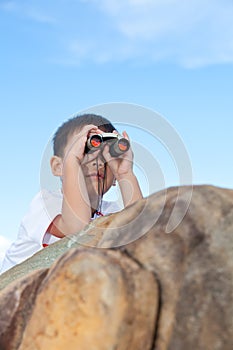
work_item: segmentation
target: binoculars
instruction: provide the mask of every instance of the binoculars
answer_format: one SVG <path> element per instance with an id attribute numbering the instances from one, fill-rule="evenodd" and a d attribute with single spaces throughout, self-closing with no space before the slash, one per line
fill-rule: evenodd
<path id="1" fill-rule="evenodd" d="M 120 135 L 112 133 L 105 133 L 101 134 L 95 134 L 88 138 L 86 145 L 85 152 L 86 153 L 93 152 L 103 147 L 103 146 L 106 141 L 109 145 L 109 151 L 111 156 L 113 157 L 117 157 L 124 153 L 129 149 L 130 145 L 129 141 L 127 139 Z"/>

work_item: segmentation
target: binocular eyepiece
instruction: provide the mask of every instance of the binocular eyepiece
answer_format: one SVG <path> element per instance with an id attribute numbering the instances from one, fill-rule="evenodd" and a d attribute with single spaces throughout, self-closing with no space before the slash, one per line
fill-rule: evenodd
<path id="1" fill-rule="evenodd" d="M 112 133 L 104 133 L 102 134 L 95 134 L 88 138 L 86 145 L 85 152 L 86 153 L 93 152 L 97 150 L 102 147 L 103 147 L 105 141 L 109 144 L 109 151 L 111 156 L 113 157 L 117 157 L 124 153 L 129 149 L 130 145 L 128 140 L 120 135 Z"/>

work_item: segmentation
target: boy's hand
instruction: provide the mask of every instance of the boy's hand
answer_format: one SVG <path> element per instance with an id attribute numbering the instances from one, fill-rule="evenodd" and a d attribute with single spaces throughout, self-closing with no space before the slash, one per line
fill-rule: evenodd
<path id="1" fill-rule="evenodd" d="M 142 193 L 137 179 L 133 172 L 133 154 L 131 146 L 128 151 L 116 158 L 111 156 L 109 150 L 109 145 L 106 145 L 103 151 L 103 155 L 107 163 L 113 174 L 118 182 L 122 197 L 125 208 L 126 207 L 134 203 L 142 198 Z M 123 135 L 129 141 L 129 137 L 124 130 Z"/>
<path id="2" fill-rule="evenodd" d="M 125 176 L 130 174 L 133 170 L 133 153 L 131 148 L 130 146 L 129 150 L 118 157 L 112 157 L 110 154 L 109 150 L 109 146 L 110 145 L 106 144 L 103 150 L 103 155 L 113 174 L 118 181 L 125 177 Z M 125 131 L 121 134 L 129 141 L 129 137 L 127 133 Z M 113 132 L 116 133 L 118 132 Z"/>
<path id="3" fill-rule="evenodd" d="M 70 158 L 75 158 L 81 164 L 88 162 L 96 158 L 99 152 L 99 150 L 89 154 L 85 154 L 85 148 L 87 140 L 91 135 L 103 133 L 97 126 L 93 125 L 85 125 L 80 131 L 80 132 L 74 135 L 71 140 L 68 144 L 68 148 L 64 158 L 68 160 Z"/>

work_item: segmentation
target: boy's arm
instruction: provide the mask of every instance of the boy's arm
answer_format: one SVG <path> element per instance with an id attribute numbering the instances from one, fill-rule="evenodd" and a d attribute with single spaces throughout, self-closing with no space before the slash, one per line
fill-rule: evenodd
<path id="1" fill-rule="evenodd" d="M 55 218 L 49 230 L 49 233 L 61 238 L 65 236 L 79 231 L 85 227 L 90 222 L 91 216 L 91 208 L 85 180 L 81 165 L 84 157 L 84 151 L 87 137 L 90 132 L 95 132 L 99 130 L 95 125 L 89 125 L 84 127 L 80 133 L 74 137 L 64 157 L 62 167 L 62 188 L 63 194 L 62 213 Z"/>
<path id="2" fill-rule="evenodd" d="M 117 178 L 118 183 L 120 188 L 124 205 L 126 207 L 143 198 L 142 194 L 137 178 L 133 172 L 134 171 L 131 171 L 126 174 Z"/>
<path id="3" fill-rule="evenodd" d="M 56 226 L 50 228 L 50 233 L 58 237 L 63 237 L 66 235 L 74 233 L 80 231 L 84 227 L 90 222 L 91 214 L 91 209 L 87 191 L 84 176 L 81 167 L 78 160 L 74 157 L 69 157 L 69 159 L 66 159 L 66 163 L 64 167 L 63 180 L 63 184 L 62 188 L 63 192 L 62 213 L 55 218 L 53 222 L 53 226 Z"/>
<path id="4" fill-rule="evenodd" d="M 109 146 L 105 146 L 103 154 L 117 181 L 119 185 L 123 201 L 125 207 L 130 205 L 143 198 L 141 190 L 137 179 L 133 171 L 133 153 L 131 147 L 127 152 L 116 158 L 112 157 L 109 152 Z M 129 140 L 128 134 L 124 130 L 123 135 L 124 137 Z"/>

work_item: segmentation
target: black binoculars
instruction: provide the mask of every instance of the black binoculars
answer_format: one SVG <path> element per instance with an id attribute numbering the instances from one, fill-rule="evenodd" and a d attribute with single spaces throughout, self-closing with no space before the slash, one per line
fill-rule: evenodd
<path id="1" fill-rule="evenodd" d="M 97 150 L 102 147 L 103 147 L 105 141 L 109 144 L 109 151 L 111 156 L 113 157 L 117 157 L 124 153 L 129 149 L 130 145 L 129 141 L 127 139 L 120 135 L 112 133 L 105 133 L 101 134 L 95 134 L 88 138 L 86 145 L 85 151 L 86 153 L 93 152 Z"/>

